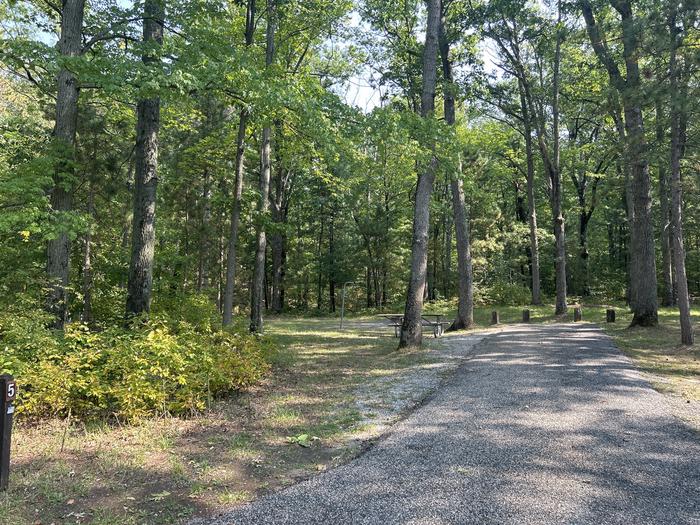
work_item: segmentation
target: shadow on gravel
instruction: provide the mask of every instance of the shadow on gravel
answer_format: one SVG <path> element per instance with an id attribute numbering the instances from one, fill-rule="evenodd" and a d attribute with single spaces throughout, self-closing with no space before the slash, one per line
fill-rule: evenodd
<path id="1" fill-rule="evenodd" d="M 651 389 L 632 365 L 597 328 L 583 325 L 554 325 L 545 327 L 519 327 L 491 336 L 432 400 L 402 423 L 370 452 L 350 464 L 244 508 L 215 523 L 239 524 L 346 523 L 371 524 L 560 523 L 592 524 L 613 523 L 696 524 L 700 522 L 700 450 L 698 433 L 670 414 L 661 395 Z"/>

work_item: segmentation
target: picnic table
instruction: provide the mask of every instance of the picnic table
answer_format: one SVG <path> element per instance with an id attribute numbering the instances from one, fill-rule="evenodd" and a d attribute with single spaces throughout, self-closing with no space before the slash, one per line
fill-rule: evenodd
<path id="1" fill-rule="evenodd" d="M 434 338 L 440 337 L 444 332 L 444 327 L 452 324 L 448 321 L 445 321 L 446 315 L 447 314 L 440 313 L 436 314 L 423 314 L 421 317 L 422 325 L 430 327 L 433 331 Z M 388 326 L 392 326 L 394 329 L 395 337 L 399 337 L 404 315 L 402 314 L 379 314 L 380 317 L 388 321 Z"/>

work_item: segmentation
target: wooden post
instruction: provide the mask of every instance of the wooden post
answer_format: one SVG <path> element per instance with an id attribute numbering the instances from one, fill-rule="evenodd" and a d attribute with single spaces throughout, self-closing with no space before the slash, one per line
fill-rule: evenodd
<path id="1" fill-rule="evenodd" d="M 491 324 L 494 325 L 498 325 L 500 322 L 499 313 L 496 311 L 492 311 L 492 315 Z"/>
<path id="2" fill-rule="evenodd" d="M 574 322 L 578 322 L 582 321 L 582 310 L 580 306 L 578 306 L 574 308 Z"/>
<path id="3" fill-rule="evenodd" d="M 525 309 L 522 313 L 522 319 L 523 323 L 529 323 L 530 321 L 530 311 L 529 309 Z"/>
<path id="4" fill-rule="evenodd" d="M 17 393 L 17 387 L 13 377 L 9 375 L 2 375 L 0 378 L 0 491 L 7 490 L 9 482 L 10 452 L 12 426 L 14 410 L 14 403 Z"/>
<path id="5" fill-rule="evenodd" d="M 613 309 L 607 309 L 606 314 L 606 319 L 607 323 L 615 323 L 616 321 L 616 311 Z"/>

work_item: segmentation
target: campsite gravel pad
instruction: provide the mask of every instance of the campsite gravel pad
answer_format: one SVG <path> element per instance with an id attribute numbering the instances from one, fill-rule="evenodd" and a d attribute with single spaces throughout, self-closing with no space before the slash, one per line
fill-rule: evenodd
<path id="1" fill-rule="evenodd" d="M 673 415 L 667 398 L 653 390 L 629 361 L 601 331 L 591 325 L 521 325 L 488 337 L 434 396 L 394 428 L 367 453 L 348 464 L 206 522 L 210 525 L 323 524 L 595 524 L 700 524 L 700 435 Z"/>

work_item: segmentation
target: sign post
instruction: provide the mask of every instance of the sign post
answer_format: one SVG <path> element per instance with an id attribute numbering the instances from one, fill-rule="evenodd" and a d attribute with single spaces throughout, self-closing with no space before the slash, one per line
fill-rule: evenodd
<path id="1" fill-rule="evenodd" d="M 341 306 L 340 325 L 340 329 L 343 329 L 344 322 L 345 306 L 345 302 L 347 290 L 347 286 L 357 284 L 353 281 L 350 281 L 343 283 L 341 299 Z"/>
<path id="2" fill-rule="evenodd" d="M 0 491 L 7 490 L 9 482 L 10 453 L 13 416 L 15 408 L 14 403 L 17 396 L 17 387 L 16 383 L 11 375 L 0 375 Z"/>

